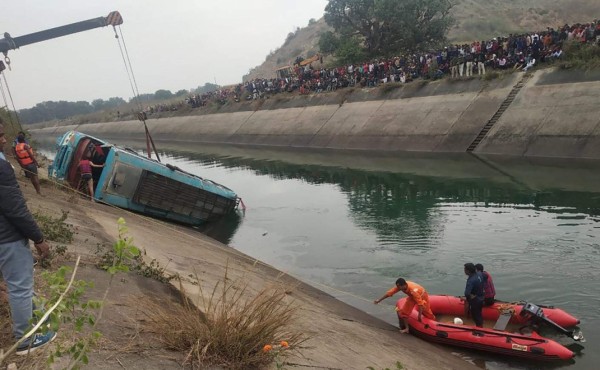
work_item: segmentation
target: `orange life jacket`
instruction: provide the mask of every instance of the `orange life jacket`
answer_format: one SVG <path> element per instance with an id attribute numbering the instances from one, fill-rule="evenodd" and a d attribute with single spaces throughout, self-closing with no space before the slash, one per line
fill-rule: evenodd
<path id="1" fill-rule="evenodd" d="M 15 146 L 16 156 L 17 154 L 17 159 L 21 166 L 25 166 L 33 163 L 34 161 L 31 154 L 30 149 L 30 147 L 25 143 L 19 143 Z"/>

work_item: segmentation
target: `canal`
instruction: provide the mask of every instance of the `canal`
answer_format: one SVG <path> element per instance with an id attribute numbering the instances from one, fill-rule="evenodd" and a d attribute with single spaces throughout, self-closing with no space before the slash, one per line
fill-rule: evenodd
<path id="1" fill-rule="evenodd" d="M 339 153 L 291 152 L 233 148 L 187 147 L 162 143 L 160 147 L 180 149 L 162 152 L 163 161 L 230 187 L 242 197 L 247 209 L 243 214 L 208 227 L 205 232 L 226 244 L 315 286 L 346 302 L 395 325 L 394 299 L 389 299 L 376 306 L 371 302 L 392 286 L 398 276 L 422 284 L 432 294 L 462 295 L 466 278 L 462 270 L 465 262 L 482 263 L 493 277 L 499 299 L 510 301 L 525 300 L 539 304 L 558 306 L 579 317 L 587 342 L 575 345 L 571 339 L 544 332 L 578 353 L 572 362 L 557 364 L 541 364 L 452 348 L 452 352 L 487 369 L 593 369 L 600 360 L 600 289 L 597 282 L 600 276 L 600 164 L 591 162 L 503 160 L 468 156 L 403 156 Z"/>

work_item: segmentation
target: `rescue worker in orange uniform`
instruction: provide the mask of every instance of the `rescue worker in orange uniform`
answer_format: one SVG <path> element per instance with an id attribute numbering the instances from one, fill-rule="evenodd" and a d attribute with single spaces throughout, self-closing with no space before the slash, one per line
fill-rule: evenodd
<path id="1" fill-rule="evenodd" d="M 400 333 L 408 333 L 409 329 L 408 322 L 408 318 L 417 304 L 418 308 L 418 320 L 421 321 L 422 315 L 430 319 L 435 320 L 435 316 L 430 307 L 428 294 L 424 288 L 416 283 L 401 278 L 397 279 L 395 287 L 387 291 L 385 295 L 380 298 L 375 300 L 374 303 L 376 304 L 400 291 L 404 292 L 408 297 L 404 302 L 402 308 L 397 309 L 400 322 Z"/>
<path id="2" fill-rule="evenodd" d="M 17 138 L 17 143 L 14 148 L 14 153 L 16 158 L 18 162 L 25 172 L 26 177 L 30 179 L 32 184 L 39 195 L 41 195 L 41 191 L 40 186 L 38 175 L 38 169 L 39 165 L 35 158 L 32 148 L 26 143 L 25 136 L 20 133 Z"/>

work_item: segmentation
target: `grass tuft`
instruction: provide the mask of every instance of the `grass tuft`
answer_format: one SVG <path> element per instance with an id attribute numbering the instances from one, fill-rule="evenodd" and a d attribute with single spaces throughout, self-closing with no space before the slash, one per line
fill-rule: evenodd
<path id="1" fill-rule="evenodd" d="M 219 366 L 231 369 L 261 368 L 275 361 L 282 366 L 282 350 L 275 353 L 263 350 L 266 344 L 285 342 L 285 352 L 297 348 L 305 340 L 303 334 L 289 330 L 295 315 L 295 307 L 286 302 L 286 290 L 276 287 L 267 287 L 254 294 L 250 294 L 247 283 L 230 280 L 226 271 L 223 280 L 218 282 L 210 293 L 206 294 L 199 283 L 200 302 L 197 307 L 184 297 L 181 303 L 171 301 L 158 303 L 146 302 L 141 305 L 149 319 L 146 329 L 157 334 L 160 339 L 169 349 L 187 353 L 186 362 L 194 368 L 204 368 L 212 366 Z"/>

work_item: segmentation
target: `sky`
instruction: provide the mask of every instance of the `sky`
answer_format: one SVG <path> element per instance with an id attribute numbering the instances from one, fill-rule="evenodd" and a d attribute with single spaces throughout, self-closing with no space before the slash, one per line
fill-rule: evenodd
<path id="1" fill-rule="evenodd" d="M 307 25 L 310 18 L 321 18 L 328 0 L 130 0 L 126 1 L 108 0 L 4 0 L 0 17 L 0 39 L 5 32 L 15 37 L 85 20 L 106 16 L 113 10 L 119 11 L 125 21 L 121 27 L 140 93 L 153 93 L 159 89 L 178 90 L 195 88 L 208 82 L 226 85 L 240 82 L 249 69 L 262 63 L 270 52 L 282 45 L 288 33 Z M 12 70 L 4 71 L 16 108 L 29 108 L 42 101 L 106 99 L 117 96 L 129 99 L 133 94 L 113 28 L 109 26 L 24 46 L 17 50 L 8 51 Z"/>

